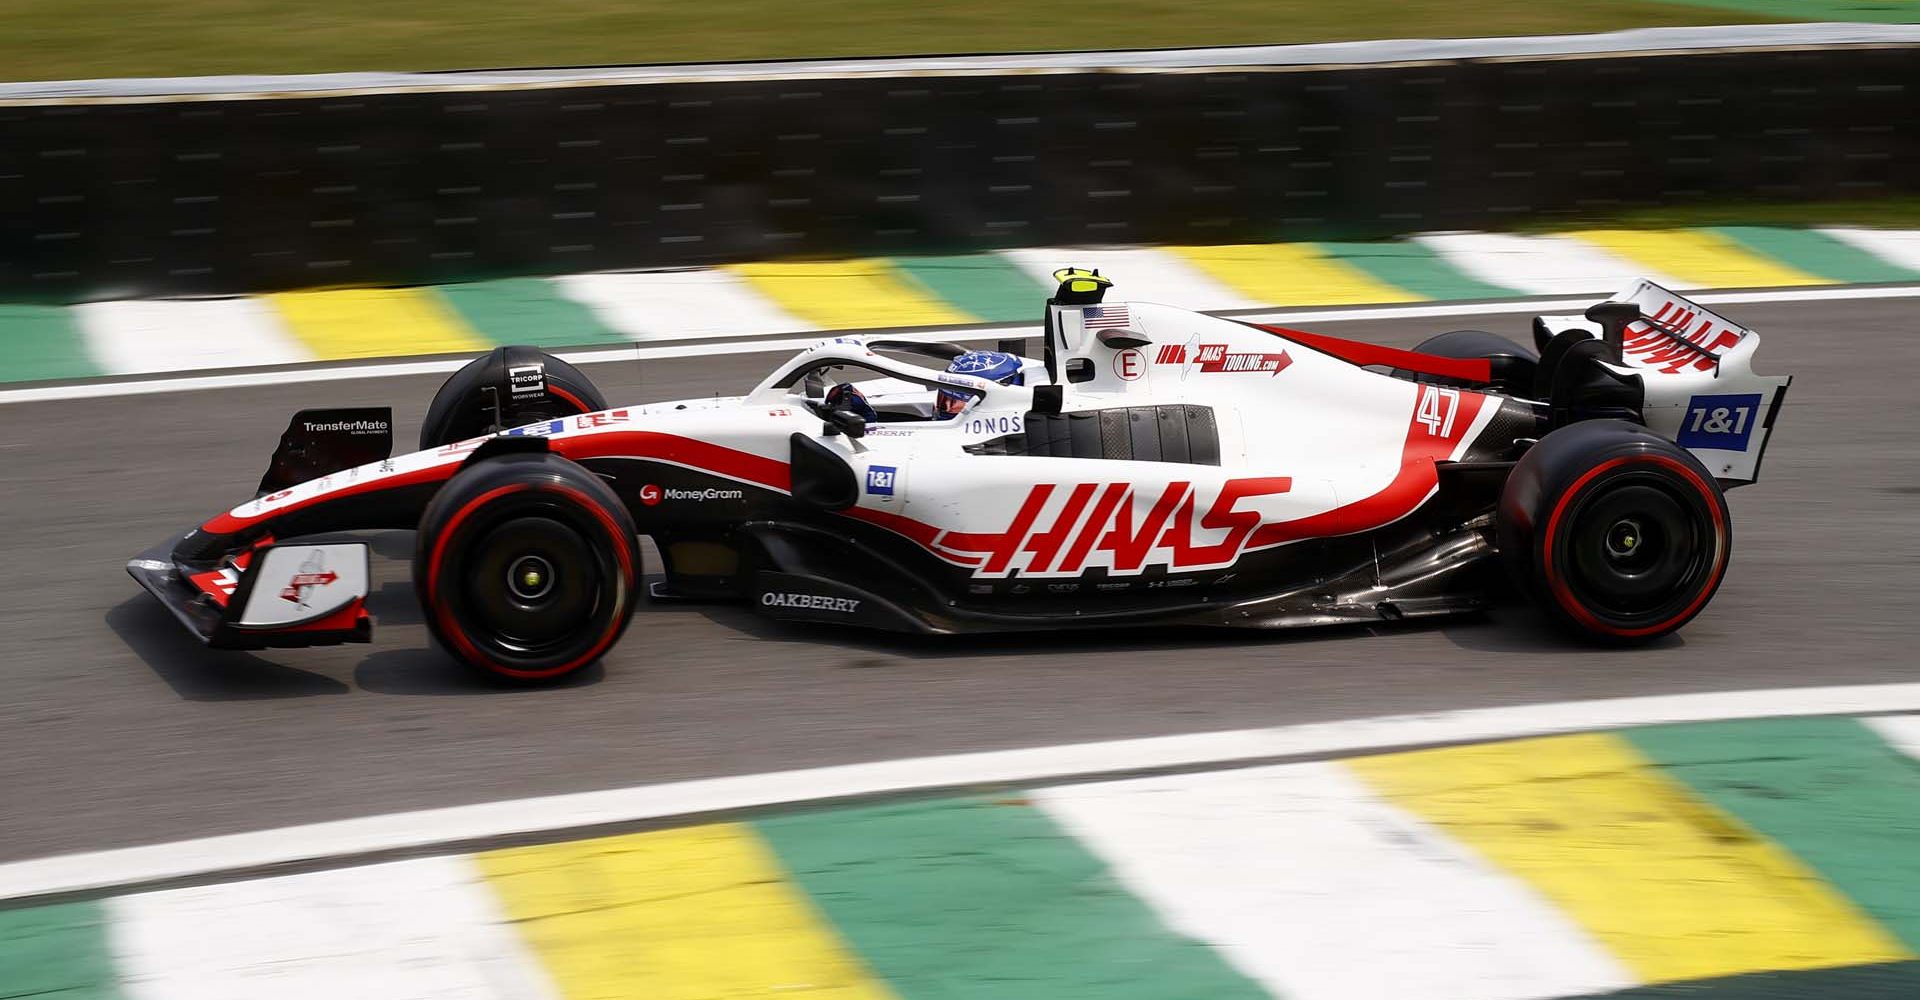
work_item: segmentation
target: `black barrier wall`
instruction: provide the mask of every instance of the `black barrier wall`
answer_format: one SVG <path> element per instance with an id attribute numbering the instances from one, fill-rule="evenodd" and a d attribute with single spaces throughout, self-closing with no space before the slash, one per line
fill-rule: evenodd
<path id="1" fill-rule="evenodd" d="M 1377 67 L 764 80 L 179 102 L 0 106 L 0 297 L 57 300 L 238 292 L 347 283 L 398 284 L 602 269 L 683 266 L 772 257 L 958 252 L 1021 245 L 1247 242 L 1469 228 L 1628 206 L 1874 197 L 1920 190 L 1920 48 L 1886 48 L 1471 61 Z"/>

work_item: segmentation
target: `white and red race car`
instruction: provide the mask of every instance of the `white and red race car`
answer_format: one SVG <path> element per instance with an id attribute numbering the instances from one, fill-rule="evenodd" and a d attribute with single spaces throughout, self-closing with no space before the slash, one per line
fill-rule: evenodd
<path id="1" fill-rule="evenodd" d="M 1552 617 L 1583 636 L 1617 643 L 1666 635 L 1700 613 L 1727 571 L 1732 536 L 1722 489 L 1754 481 L 1789 379 L 1752 373 L 1758 335 L 1646 281 L 1578 316 L 1535 319 L 1537 353 L 1491 334 L 1459 330 L 1405 351 L 1142 303 L 1106 302 L 1107 278 L 1069 268 L 1046 306 L 1043 349 L 1009 384 L 942 370 L 961 347 L 853 336 L 825 340 L 787 360 L 745 395 L 611 408 L 578 369 L 530 348 L 502 348 L 456 372 L 433 401 L 417 452 L 392 457 L 389 409 L 311 410 L 296 414 L 255 497 L 129 562 L 129 572 L 210 646 L 253 648 L 368 640 L 366 544 L 302 538 L 356 529 L 417 528 L 414 582 L 434 635 L 456 658 L 495 677 L 528 682 L 560 678 L 595 660 L 623 634 L 640 593 L 640 534 L 653 537 L 665 566 L 655 597 L 744 601 L 773 618 L 935 633 L 1175 623 L 1271 627 L 1414 618 L 1471 611 L 1489 603 L 1498 560 Z M 872 412 L 827 406 L 838 382 L 858 383 Z M 935 418 L 939 391 L 961 394 L 961 413 Z"/>

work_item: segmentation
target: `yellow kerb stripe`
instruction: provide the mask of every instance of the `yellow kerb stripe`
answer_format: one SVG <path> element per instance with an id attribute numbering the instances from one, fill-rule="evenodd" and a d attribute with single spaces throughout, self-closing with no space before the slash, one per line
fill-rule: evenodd
<path id="1" fill-rule="evenodd" d="M 397 356 L 484 351 L 494 345 L 473 331 L 430 290 L 401 288 L 397 289 L 345 289 L 271 294 L 266 297 L 294 334 L 323 359 Z"/>
<path id="2" fill-rule="evenodd" d="M 857 259 L 831 262 L 757 263 L 735 265 L 730 269 L 748 279 L 753 288 L 790 313 L 827 330 L 849 330 L 913 326 L 951 325 L 978 322 L 977 318 L 924 291 L 884 259 Z"/>
<path id="3" fill-rule="evenodd" d="M 1311 244 L 1274 244 L 1167 248 L 1248 298 L 1278 306 L 1353 304 L 1424 301 L 1425 297 L 1384 282 L 1355 267 L 1324 256 Z"/>
<path id="4" fill-rule="evenodd" d="M 891 1000 L 891 995 L 846 948 L 800 890 L 787 882 L 777 860 L 753 831 L 738 824 L 722 824 L 480 854 L 475 860 L 562 992 L 573 1000 L 625 997 L 665 1000 L 799 996 L 829 1000 Z"/>
<path id="5" fill-rule="evenodd" d="M 1829 280 L 1755 254 L 1716 232 L 1693 230 L 1638 231 L 1634 230 L 1590 230 L 1566 234 L 1628 259 L 1649 269 L 1703 287 L 1767 287 L 1830 284 Z"/>
<path id="6" fill-rule="evenodd" d="M 1661 775 L 1627 743 L 1611 735 L 1579 735 L 1358 759 L 1348 765 L 1391 800 L 1420 815 L 1541 891 L 1647 982 L 1888 961 L 1910 957 L 1896 940 L 1791 855 Z"/>

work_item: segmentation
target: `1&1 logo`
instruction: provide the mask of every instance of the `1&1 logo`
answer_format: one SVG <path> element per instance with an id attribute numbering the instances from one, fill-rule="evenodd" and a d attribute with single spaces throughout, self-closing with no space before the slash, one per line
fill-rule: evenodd
<path id="1" fill-rule="evenodd" d="M 1689 400 L 1676 441 L 1681 447 L 1739 451 L 1747 450 L 1758 419 L 1762 396 L 1758 394 L 1693 395 Z"/>

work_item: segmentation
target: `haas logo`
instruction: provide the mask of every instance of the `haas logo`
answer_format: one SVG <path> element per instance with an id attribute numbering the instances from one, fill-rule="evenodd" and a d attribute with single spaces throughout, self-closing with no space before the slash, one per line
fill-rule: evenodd
<path id="1" fill-rule="evenodd" d="M 1005 531 L 987 532 L 945 531 L 929 546 L 944 560 L 973 568 L 975 577 L 1071 577 L 1099 566 L 1110 576 L 1140 575 L 1148 566 L 1163 566 L 1173 573 L 1230 567 L 1244 553 L 1306 538 L 1361 532 L 1397 520 L 1427 501 L 1438 485 L 1436 462 L 1453 457 L 1487 408 L 1487 396 L 1455 389 L 1419 385 L 1393 480 L 1372 495 L 1292 520 L 1266 521 L 1254 499 L 1292 492 L 1292 477 L 1237 478 L 1225 481 L 1211 497 L 1190 481 L 1176 481 L 1138 491 L 1131 483 L 1032 485 Z"/>
<path id="2" fill-rule="evenodd" d="M 1632 363 L 1670 373 L 1692 370 L 1717 371 L 1720 355 L 1741 341 L 1743 334 L 1739 329 L 1724 326 L 1716 334 L 1713 319 L 1673 302 L 1666 302 L 1651 316 L 1629 326 L 1622 347 L 1623 356 Z M 1697 327 L 1693 325 L 1696 318 L 1700 320 Z"/>
<path id="3" fill-rule="evenodd" d="M 1114 575 L 1138 574 L 1152 563 L 1178 572 L 1223 567 L 1234 563 L 1264 520 L 1257 511 L 1238 507 L 1247 498 L 1287 493 L 1293 484 L 1290 477 L 1229 479 L 1202 509 L 1199 493 L 1190 482 L 1169 482 L 1150 503 L 1128 483 L 1080 484 L 1069 487 L 1044 484 L 1032 487 L 1006 532 L 947 532 L 936 541 L 935 550 L 952 561 L 975 566 L 976 577 L 1005 577 L 1017 570 L 1024 578 L 1073 576 L 1098 565 Z"/>
<path id="4" fill-rule="evenodd" d="M 279 595 L 280 599 L 305 607 L 307 592 L 314 587 L 330 584 L 338 579 L 337 573 L 325 569 L 324 555 L 316 549 L 304 562 Z"/>

